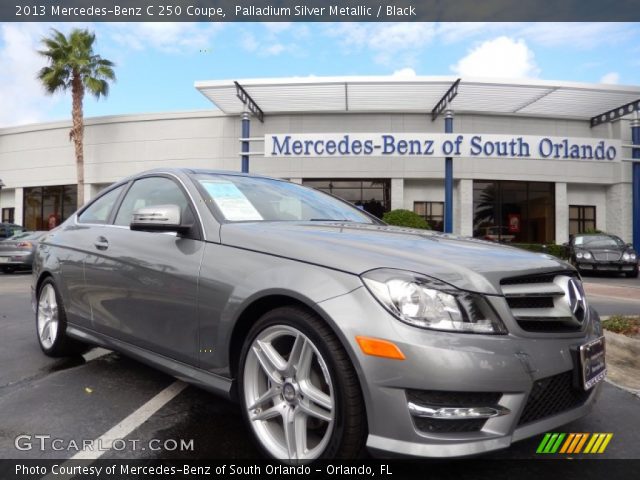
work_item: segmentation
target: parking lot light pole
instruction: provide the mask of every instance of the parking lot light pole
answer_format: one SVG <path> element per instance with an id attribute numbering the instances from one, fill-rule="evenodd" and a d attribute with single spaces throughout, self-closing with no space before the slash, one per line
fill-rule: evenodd
<path id="1" fill-rule="evenodd" d="M 246 111 L 242 113 L 241 122 L 242 138 L 242 142 L 241 169 L 242 173 L 249 173 L 249 147 L 250 125 L 250 114 Z"/>
<path id="2" fill-rule="evenodd" d="M 1 204 L 1 195 L 2 189 L 5 185 L 1 178 L 0 181 L 0 215 L 2 211 Z M 3 218 L 0 217 L 0 223 L 3 222 Z"/>
<path id="3" fill-rule="evenodd" d="M 632 203 L 633 213 L 632 212 L 633 220 L 633 245 L 636 252 L 640 252 L 640 112 L 636 110 L 634 117 L 631 123 L 632 135 L 632 144 L 639 147 L 632 149 L 632 158 L 635 160 L 632 164 L 632 195 L 633 199 Z"/>
<path id="4" fill-rule="evenodd" d="M 444 233 L 453 233 L 453 161 L 452 157 L 445 157 L 445 201 L 444 224 Z M 445 133 L 449 134 L 453 132 L 453 120 L 454 114 L 452 110 L 447 110 L 445 114 Z"/>

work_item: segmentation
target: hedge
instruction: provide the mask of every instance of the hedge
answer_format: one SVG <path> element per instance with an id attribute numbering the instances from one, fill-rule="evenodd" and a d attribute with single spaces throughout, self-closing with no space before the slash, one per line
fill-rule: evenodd
<path id="1" fill-rule="evenodd" d="M 397 226 L 420 229 L 431 229 L 428 223 L 424 218 L 412 211 L 401 209 L 397 209 L 385 213 L 382 219 L 386 224 Z"/>
<path id="2" fill-rule="evenodd" d="M 566 246 L 555 244 L 548 244 L 526 243 L 509 243 L 508 245 L 524 249 L 529 251 L 541 253 L 546 253 L 557 257 L 563 259 L 568 259 L 567 250 Z"/>

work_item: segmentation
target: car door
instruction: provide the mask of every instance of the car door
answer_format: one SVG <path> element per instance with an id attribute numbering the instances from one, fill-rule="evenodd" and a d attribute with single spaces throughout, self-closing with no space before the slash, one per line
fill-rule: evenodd
<path id="1" fill-rule="evenodd" d="M 85 264 L 86 281 L 93 290 L 91 308 L 94 322 L 97 326 L 111 329 L 117 339 L 187 363 L 198 364 L 198 340 L 197 301 L 198 275 L 204 249 L 200 227 L 196 220 L 194 208 L 180 183 L 170 176 L 147 176 L 134 181 L 124 196 L 112 224 L 97 232 L 94 245 L 100 252 L 100 261 L 93 265 Z M 180 207 L 183 217 L 194 225 L 189 234 L 132 231 L 129 227 L 133 212 L 138 208 L 174 204 Z"/>

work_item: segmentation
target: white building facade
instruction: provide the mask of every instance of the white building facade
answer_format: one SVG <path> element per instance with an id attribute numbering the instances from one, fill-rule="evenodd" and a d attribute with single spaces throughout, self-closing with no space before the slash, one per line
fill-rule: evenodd
<path id="1" fill-rule="evenodd" d="M 548 109 L 538 105 L 562 89 L 551 83 L 520 84 L 470 83 L 462 83 L 457 96 L 445 106 L 453 112 L 453 134 L 444 137 L 443 114 L 432 121 L 431 110 L 451 85 L 451 79 L 420 79 L 405 81 L 386 79 L 337 79 L 240 82 L 253 103 L 262 109 L 263 121 L 253 112 L 249 137 L 243 137 L 241 115 L 248 108 L 232 82 L 204 82 L 195 84 L 218 107 L 209 111 L 90 118 L 85 120 L 85 199 L 91 198 L 106 186 L 129 175 L 157 167 L 189 167 L 240 171 L 241 139 L 250 145 L 248 156 L 251 172 L 288 179 L 334 193 L 378 215 L 391 209 L 408 209 L 423 215 L 435 229 L 442 229 L 445 209 L 445 156 L 453 157 L 453 233 L 524 243 L 564 243 L 571 233 L 599 229 L 619 236 L 628 243 L 633 239 L 631 126 L 634 115 L 625 115 L 592 127 L 591 116 L 639 98 L 639 87 L 570 86 Z M 73 145 L 69 140 L 70 121 L 0 129 L 0 177 L 4 184 L 0 196 L 3 221 L 11 221 L 32 229 L 47 229 L 68 217 L 74 211 L 76 172 Z M 495 152 L 482 150 L 477 144 L 493 143 Z M 553 151 L 553 145 L 565 142 L 569 150 Z M 458 149 L 442 151 L 446 141 Z M 591 103 L 576 110 L 578 101 Z M 564 100 L 565 108 L 554 107 Z"/>

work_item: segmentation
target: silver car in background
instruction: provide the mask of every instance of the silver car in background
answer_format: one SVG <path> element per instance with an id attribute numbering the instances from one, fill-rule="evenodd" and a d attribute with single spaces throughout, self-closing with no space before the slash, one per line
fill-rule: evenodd
<path id="1" fill-rule="evenodd" d="M 604 342 L 598 314 L 588 306 L 580 278 L 572 266 L 553 257 L 488 242 L 425 231 L 391 227 L 336 197 L 281 180 L 226 172 L 168 169 L 143 173 L 114 184 L 43 239 L 35 257 L 32 288 L 38 340 L 47 356 L 71 355 L 96 344 L 116 350 L 239 403 L 249 431 L 265 455 L 290 461 L 358 457 L 366 448 L 373 453 L 436 457 L 466 456 L 508 447 L 512 442 L 544 432 L 581 417 L 591 409 L 605 373 Z"/>
<path id="2" fill-rule="evenodd" d="M 23 231 L 16 233 L 12 236 L 6 239 L 0 241 L 0 271 L 6 274 L 10 274 L 18 270 L 31 270 L 34 254 L 40 240 L 47 232 L 45 231 Z"/>

